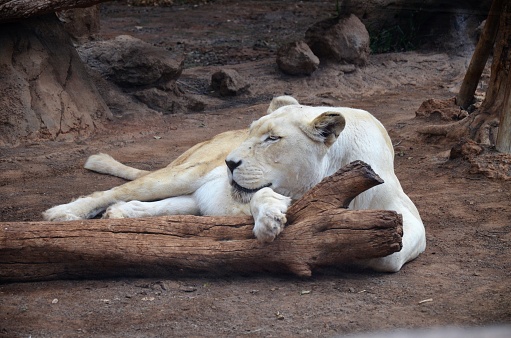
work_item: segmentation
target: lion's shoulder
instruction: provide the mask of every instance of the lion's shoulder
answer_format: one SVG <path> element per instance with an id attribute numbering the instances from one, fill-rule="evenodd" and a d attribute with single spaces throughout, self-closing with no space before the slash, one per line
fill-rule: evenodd
<path id="1" fill-rule="evenodd" d="M 248 135 L 248 130 L 234 130 L 232 131 L 228 131 L 217 135 L 211 139 L 197 144 L 189 149 L 173 161 L 169 166 L 177 166 L 185 164 L 192 165 L 200 165 L 203 163 L 216 163 L 219 165 L 223 164 L 226 156 L 234 149 L 240 145 Z"/>

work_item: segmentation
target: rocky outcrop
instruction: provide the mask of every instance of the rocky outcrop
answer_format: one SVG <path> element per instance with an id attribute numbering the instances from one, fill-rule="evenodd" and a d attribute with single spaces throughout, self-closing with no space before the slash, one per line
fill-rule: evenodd
<path id="1" fill-rule="evenodd" d="M 98 71 L 106 78 L 120 86 L 125 88 L 144 87 L 144 88 L 155 87 L 163 88 L 170 82 L 177 80 L 181 73 L 183 68 L 183 58 L 178 58 L 166 50 L 152 45 L 141 40 L 128 35 L 121 35 L 111 40 L 90 42 L 83 45 L 78 49 L 80 55 L 84 61 L 94 70 Z"/>
<path id="2" fill-rule="evenodd" d="M 175 113 L 185 113 L 189 111 L 201 111 L 206 106 L 201 101 L 189 95 L 185 95 L 179 88 L 176 82 L 183 69 L 183 57 L 175 55 L 165 49 L 154 46 L 141 40 L 128 35 L 122 35 L 110 40 L 88 42 L 78 47 L 78 51 L 83 61 L 88 65 L 90 73 L 99 88 L 102 88 L 101 93 L 109 106 L 116 114 L 124 115 L 153 110 L 164 114 Z"/>
<path id="3" fill-rule="evenodd" d="M 53 13 L 46 16 L 30 18 L 17 23 L 3 24 L 0 30 L 0 119 L 0 145 L 13 145 L 26 140 L 71 140 L 89 135 L 102 120 L 111 116 L 111 112 L 88 77 L 87 72 L 62 25 Z"/>
<path id="4" fill-rule="evenodd" d="M 98 5 L 85 8 L 76 8 L 60 11 L 56 13 L 59 19 L 63 24 L 66 30 L 71 36 L 74 41 L 78 43 L 82 43 L 90 40 L 100 31 L 100 13 Z"/>

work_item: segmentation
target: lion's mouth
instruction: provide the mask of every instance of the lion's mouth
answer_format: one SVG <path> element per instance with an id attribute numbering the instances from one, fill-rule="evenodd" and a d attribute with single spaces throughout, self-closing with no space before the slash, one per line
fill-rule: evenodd
<path id="1" fill-rule="evenodd" d="M 253 194 L 261 189 L 265 188 L 266 187 L 270 187 L 273 183 L 269 183 L 265 185 L 253 189 L 244 187 L 238 184 L 236 181 L 232 180 L 230 183 L 232 188 L 231 193 L 234 199 L 243 203 L 248 203 Z"/>

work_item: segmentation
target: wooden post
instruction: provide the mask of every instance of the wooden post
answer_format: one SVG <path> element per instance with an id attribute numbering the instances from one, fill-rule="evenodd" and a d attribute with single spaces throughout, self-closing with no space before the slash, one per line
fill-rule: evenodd
<path id="1" fill-rule="evenodd" d="M 501 152 L 511 154 L 511 71 L 509 71 L 508 76 L 506 91 L 501 113 L 500 114 L 499 129 L 496 142 L 496 149 Z"/>
<path id="2" fill-rule="evenodd" d="M 503 8 L 509 0 L 493 0 L 483 31 L 480 37 L 461 86 L 460 91 L 456 98 L 456 104 L 464 109 L 467 109 L 473 101 L 475 92 L 488 58 L 493 48 L 497 34 L 499 25 L 499 21 Z"/>

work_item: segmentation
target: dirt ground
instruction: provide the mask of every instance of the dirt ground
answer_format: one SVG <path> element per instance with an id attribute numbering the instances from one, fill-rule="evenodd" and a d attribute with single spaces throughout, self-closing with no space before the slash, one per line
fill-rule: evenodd
<path id="1" fill-rule="evenodd" d="M 396 148 L 396 170 L 404 188 L 420 210 L 427 232 L 428 248 L 420 257 L 395 274 L 384 274 L 345 268 L 320 271 L 308 279 L 274 275 L 174 276 L 152 279 L 79 280 L 0 284 L 0 337 L 161 337 L 180 336 L 315 337 L 410 328 L 428 328 L 444 326 L 487 326 L 511 323 L 511 181 L 493 180 L 470 172 L 469 165 L 461 161 L 448 161 L 449 141 L 422 138 L 416 131 L 428 121 L 415 118 L 415 111 L 426 98 L 452 98 L 471 55 L 430 51 L 373 55 L 366 67 L 349 74 L 342 73 L 332 64 L 323 64 L 311 77 L 292 77 L 281 74 L 275 66 L 275 48 L 281 43 L 301 36 L 309 25 L 331 14 L 332 2 L 262 1 L 218 1 L 210 4 L 164 8 L 138 8 L 109 4 L 103 5 L 101 38 L 129 34 L 185 55 L 187 67 L 179 81 L 181 89 L 204 97 L 208 105 L 204 114 L 119 116 L 88 140 L 71 143 L 43 142 L 0 150 L 0 221 L 41 220 L 40 213 L 51 206 L 69 201 L 74 197 L 121 184 L 121 179 L 88 172 L 81 167 L 88 156 L 99 151 L 109 153 L 123 162 L 142 169 L 161 168 L 192 145 L 225 130 L 244 127 L 263 114 L 272 96 L 292 93 L 301 103 L 315 105 L 342 105 L 366 109 L 380 119 L 389 131 Z M 211 75 L 220 65 L 229 65 L 251 81 L 250 93 L 225 99 L 210 96 L 207 86 Z"/>

